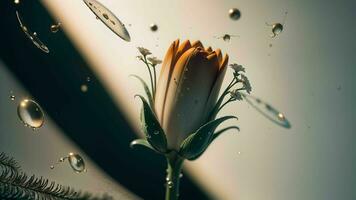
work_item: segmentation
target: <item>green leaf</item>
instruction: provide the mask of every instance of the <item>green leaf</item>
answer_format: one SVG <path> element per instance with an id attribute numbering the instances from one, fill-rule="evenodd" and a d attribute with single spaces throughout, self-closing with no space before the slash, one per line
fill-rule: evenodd
<path id="1" fill-rule="evenodd" d="M 190 159 L 193 160 L 194 160 L 200 157 L 206 150 L 215 139 L 224 132 L 230 129 L 235 129 L 240 130 L 239 127 L 235 126 L 230 126 L 226 128 L 225 128 L 214 133 L 211 138 L 209 143 L 205 149 L 199 154 L 196 156 Z"/>
<path id="2" fill-rule="evenodd" d="M 143 104 L 143 106 L 141 112 L 141 117 L 142 129 L 146 136 L 146 138 L 150 145 L 159 152 L 163 153 L 167 152 L 167 142 L 165 134 L 158 121 L 154 113 L 150 107 L 145 99 L 145 98 L 140 95 L 135 95 L 137 96 L 142 100 Z"/>
<path id="3" fill-rule="evenodd" d="M 137 146 L 142 146 L 146 148 L 150 149 L 156 152 L 157 152 L 156 149 L 153 148 L 147 140 L 143 139 L 135 139 L 137 140 L 133 140 L 130 144 L 130 147 L 133 148 Z"/>
<path id="4" fill-rule="evenodd" d="M 179 154 L 183 157 L 189 160 L 192 160 L 203 152 L 207 147 L 209 145 L 214 132 L 218 125 L 219 125 L 223 122 L 229 119 L 236 118 L 237 120 L 237 117 L 233 116 L 226 116 L 214 120 L 209 122 L 202 126 L 194 133 L 188 136 L 182 143 L 180 147 Z"/>
<path id="5" fill-rule="evenodd" d="M 235 126 L 230 126 L 228 127 L 227 127 L 218 131 L 214 133 L 211 139 L 210 143 L 212 143 L 218 136 L 227 131 L 231 129 L 235 129 L 239 131 L 240 131 L 239 127 Z"/>
<path id="6" fill-rule="evenodd" d="M 140 77 L 136 75 L 131 75 L 131 76 L 136 78 L 141 82 L 143 86 L 149 102 L 150 107 L 153 109 L 154 107 L 153 98 L 150 90 L 148 86 L 144 80 Z"/>

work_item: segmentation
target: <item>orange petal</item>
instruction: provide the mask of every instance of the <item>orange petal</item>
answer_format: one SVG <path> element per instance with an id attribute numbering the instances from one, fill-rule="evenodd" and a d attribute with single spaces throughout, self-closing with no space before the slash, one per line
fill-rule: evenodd
<path id="1" fill-rule="evenodd" d="M 209 47 L 204 50 L 208 52 L 209 52 L 209 53 L 213 51 L 211 47 L 209 45 Z"/>
<path id="2" fill-rule="evenodd" d="M 220 49 L 216 49 L 215 51 L 218 57 L 219 62 L 219 66 L 222 61 L 222 54 Z"/>
<path id="3" fill-rule="evenodd" d="M 194 47 L 199 47 L 204 48 L 202 43 L 198 40 L 194 42 L 193 42 L 191 46 Z"/>
<path id="4" fill-rule="evenodd" d="M 221 61 L 219 69 L 221 70 L 222 69 L 226 67 L 228 63 L 229 58 L 228 54 L 225 54 L 225 55 L 222 61 Z"/>
<path id="5" fill-rule="evenodd" d="M 175 40 L 171 45 L 167 51 L 162 66 L 159 78 L 157 84 L 156 92 L 155 97 L 155 109 L 158 120 L 162 123 L 163 112 L 164 104 L 166 97 L 166 93 L 172 72 L 173 72 L 175 56 L 178 49 L 179 44 L 179 40 Z"/>
<path id="6" fill-rule="evenodd" d="M 191 45 L 189 40 L 187 40 L 183 42 L 179 47 L 176 54 L 175 58 L 175 62 L 177 62 L 181 55 L 190 48 L 191 48 Z"/>
<path id="7" fill-rule="evenodd" d="M 163 128 L 167 133 L 168 144 L 169 148 L 178 149 L 182 141 L 190 134 L 198 129 L 202 124 L 205 117 L 203 115 L 207 101 L 210 95 L 210 91 L 213 86 L 218 72 L 218 68 L 214 66 L 218 63 L 216 54 L 207 58 L 206 53 L 198 51 L 197 49 L 191 48 L 183 54 L 176 64 L 172 77 L 178 82 L 171 81 L 168 91 L 165 108 L 164 107 Z"/>

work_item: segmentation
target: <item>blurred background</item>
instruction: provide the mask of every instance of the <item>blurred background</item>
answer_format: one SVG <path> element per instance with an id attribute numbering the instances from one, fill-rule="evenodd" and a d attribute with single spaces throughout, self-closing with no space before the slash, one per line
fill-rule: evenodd
<path id="1" fill-rule="evenodd" d="M 253 88 L 252 94 L 281 111 L 291 123 L 291 128 L 287 129 L 273 123 L 245 102 L 236 102 L 223 109 L 222 115 L 231 114 L 239 117 L 238 127 L 242 130 L 237 134 L 233 131 L 226 133 L 213 143 L 202 157 L 195 161 L 185 163 L 181 188 L 181 199 L 226 199 L 273 200 L 356 199 L 356 148 L 355 144 L 356 90 L 352 87 L 356 86 L 356 49 L 355 2 L 350 0 L 334 1 L 313 0 L 309 1 L 232 1 L 200 0 L 196 1 L 132 0 L 101 0 L 125 25 L 131 36 L 131 42 L 125 42 L 99 21 L 82 0 L 70 1 L 57 0 L 21 1 L 19 5 L 10 0 L 0 2 L 0 19 L 2 43 L 0 47 L 0 151 L 12 156 L 18 160 L 24 171 L 49 178 L 60 183 L 97 194 L 107 193 L 117 199 L 164 199 L 165 161 L 159 156 L 143 149 L 129 149 L 130 140 L 140 137 L 138 116 L 141 103 L 133 98 L 135 94 L 144 92 L 140 84 L 128 75 L 133 74 L 149 79 L 143 64 L 136 60 L 138 45 L 147 48 L 156 56 L 162 59 L 171 42 L 176 39 L 201 40 L 205 46 L 220 48 L 230 56 L 230 63 L 238 63 L 244 66 Z M 45 123 L 43 127 L 35 131 L 23 126 L 17 115 L 17 105 L 24 98 L 31 98 L 40 104 L 45 112 Z M 78 174 L 74 173 L 66 162 L 49 169 L 58 159 L 70 152 L 76 152 L 83 156 L 89 172 Z M 36 47 L 22 31 L 16 18 L 17 9 L 29 29 L 37 32 L 38 37 L 48 46 L 50 53 L 46 54 Z M 272 28 L 265 23 L 278 23 L 284 24 L 284 30 L 274 38 L 270 37 Z M 239 20 L 231 20 L 228 14 L 229 8 L 238 8 L 242 14 Z M 51 34 L 50 26 L 61 21 L 60 31 Z M 224 34 L 237 35 L 228 41 L 218 38 Z M 149 29 L 152 23 L 156 23 L 159 29 L 155 33 Z M 224 84 L 231 80 L 232 72 L 228 71 Z M 87 87 L 87 91 L 80 90 L 83 84 Z M 232 125 L 237 122 L 228 122 L 222 126 Z M 15 95 L 15 100 L 11 100 L 10 95 Z"/>

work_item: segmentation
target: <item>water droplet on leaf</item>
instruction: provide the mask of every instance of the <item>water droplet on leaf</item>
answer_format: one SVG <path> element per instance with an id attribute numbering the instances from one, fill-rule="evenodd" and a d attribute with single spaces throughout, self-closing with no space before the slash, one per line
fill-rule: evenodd
<path id="1" fill-rule="evenodd" d="M 18 116 L 25 126 L 29 126 L 31 128 L 39 128 L 43 125 L 44 121 L 44 114 L 39 104 L 32 100 L 27 99 L 23 99 L 19 104 L 17 108 L 17 112 Z"/>

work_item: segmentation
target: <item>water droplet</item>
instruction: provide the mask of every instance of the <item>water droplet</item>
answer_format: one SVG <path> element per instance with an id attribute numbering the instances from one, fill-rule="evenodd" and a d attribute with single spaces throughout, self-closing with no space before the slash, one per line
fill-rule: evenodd
<path id="1" fill-rule="evenodd" d="M 172 188 L 174 185 L 172 181 L 168 181 L 167 184 L 168 188 Z"/>
<path id="2" fill-rule="evenodd" d="M 10 95 L 10 98 L 13 102 L 15 100 L 15 96 L 14 95 Z"/>
<path id="3" fill-rule="evenodd" d="M 54 169 L 54 165 L 52 165 L 51 164 L 50 169 Z"/>
<path id="4" fill-rule="evenodd" d="M 68 157 L 68 161 L 70 165 L 75 172 L 80 173 L 85 171 L 85 164 L 83 159 L 79 154 L 69 153 Z"/>
<path id="5" fill-rule="evenodd" d="M 54 33 L 58 32 L 59 29 L 61 25 L 61 23 L 59 22 L 56 24 L 51 25 L 50 30 L 53 34 Z"/>
<path id="6" fill-rule="evenodd" d="M 285 117 L 282 113 L 278 113 L 278 115 L 277 115 L 279 120 L 282 121 L 286 120 L 285 119 Z"/>
<path id="7" fill-rule="evenodd" d="M 102 14 L 105 19 L 108 20 L 109 18 L 109 16 L 105 13 Z"/>
<path id="8" fill-rule="evenodd" d="M 154 131 L 153 133 L 154 135 L 158 135 L 159 133 L 159 131 Z"/>
<path id="9" fill-rule="evenodd" d="M 282 32 L 283 30 L 283 25 L 279 23 L 276 23 L 272 25 L 272 32 L 273 34 L 271 36 L 272 38 L 276 36 Z"/>
<path id="10" fill-rule="evenodd" d="M 236 153 L 239 155 L 242 153 L 239 151 Z"/>
<path id="11" fill-rule="evenodd" d="M 229 8 L 229 15 L 230 19 L 234 20 L 238 20 L 241 16 L 241 11 L 240 13 L 239 9 L 235 8 L 231 8 L 230 10 Z"/>
<path id="12" fill-rule="evenodd" d="M 223 37 L 223 39 L 225 42 L 229 42 L 231 37 L 230 36 L 229 34 L 225 34 Z"/>
<path id="13" fill-rule="evenodd" d="M 157 25 L 153 23 L 153 24 L 150 25 L 150 29 L 151 31 L 156 32 L 158 30 L 158 26 Z"/>
<path id="14" fill-rule="evenodd" d="M 20 2 L 20 0 L 14 0 L 15 5 L 16 4 L 19 4 Z"/>
<path id="15" fill-rule="evenodd" d="M 182 178 L 183 176 L 183 174 L 181 172 L 179 175 L 179 178 Z"/>
<path id="16" fill-rule="evenodd" d="M 37 37 L 37 33 L 35 32 L 32 33 L 24 24 L 22 19 L 18 11 L 16 11 L 16 14 L 18 22 L 22 30 L 25 34 L 32 42 L 35 46 L 41 50 L 46 53 L 49 53 L 49 50 L 47 46 Z"/>
<path id="17" fill-rule="evenodd" d="M 82 84 L 80 88 L 80 90 L 84 93 L 86 93 L 88 90 L 88 86 L 86 84 Z"/>
<path id="18" fill-rule="evenodd" d="M 31 128 L 39 128 L 43 125 L 44 121 L 44 114 L 39 104 L 32 100 L 27 99 L 23 99 L 19 104 L 17 108 L 17 112 L 18 116 L 25 126 L 29 126 Z"/>
<path id="19" fill-rule="evenodd" d="M 117 35 L 124 40 L 129 42 L 131 39 L 129 34 L 123 23 L 107 8 L 102 4 L 99 2 L 95 0 L 84 0 L 84 2 L 92 12 L 96 15 L 97 19 L 99 19 L 112 31 Z"/>

